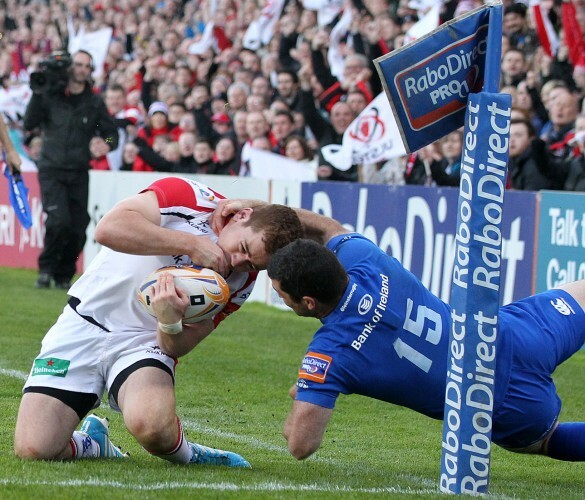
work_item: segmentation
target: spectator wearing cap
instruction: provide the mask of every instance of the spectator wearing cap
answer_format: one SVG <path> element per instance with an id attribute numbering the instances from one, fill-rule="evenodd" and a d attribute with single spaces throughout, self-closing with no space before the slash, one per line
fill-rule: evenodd
<path id="1" fill-rule="evenodd" d="M 168 136 L 170 129 L 168 119 L 168 107 L 164 102 L 156 101 L 150 105 L 146 122 L 138 131 L 137 137 L 145 141 L 148 146 L 152 148 L 157 137 L 162 136 Z M 147 163 L 140 157 L 134 164 L 134 171 L 154 171 L 154 168 Z"/>
<path id="2" fill-rule="evenodd" d="M 233 126 L 232 121 L 228 114 L 224 113 L 215 113 L 211 118 L 211 127 L 209 136 L 206 137 L 210 139 L 212 144 L 216 144 L 220 138 L 224 136 L 233 134 Z"/>

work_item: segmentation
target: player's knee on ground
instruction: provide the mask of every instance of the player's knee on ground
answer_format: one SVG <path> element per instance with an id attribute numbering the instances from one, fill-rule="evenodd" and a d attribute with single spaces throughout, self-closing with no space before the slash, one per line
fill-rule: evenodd
<path id="1" fill-rule="evenodd" d="M 178 439 L 178 426 L 177 417 L 174 415 L 167 417 L 158 417 L 146 414 L 133 413 L 130 415 L 124 415 L 125 424 L 128 430 L 144 448 L 153 453 L 163 453 L 174 447 Z"/>
<path id="2" fill-rule="evenodd" d="M 59 450 L 53 447 L 49 448 L 44 447 L 40 441 L 33 436 L 28 435 L 24 437 L 16 435 L 14 442 L 14 453 L 18 458 L 30 460 L 49 460 L 66 458 L 62 456 L 63 454 L 63 450 Z"/>

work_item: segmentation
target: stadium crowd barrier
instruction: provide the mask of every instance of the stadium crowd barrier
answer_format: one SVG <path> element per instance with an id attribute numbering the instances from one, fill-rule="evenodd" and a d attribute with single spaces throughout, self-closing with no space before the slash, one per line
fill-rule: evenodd
<path id="1" fill-rule="evenodd" d="M 455 248 L 458 190 L 454 188 L 435 188 L 412 186 L 393 186 L 327 182 L 306 183 L 288 180 L 260 180 L 241 177 L 193 175 L 188 177 L 201 181 L 226 196 L 264 199 L 271 202 L 309 209 L 336 218 L 347 228 L 362 233 L 399 260 L 419 278 L 432 292 L 449 302 Z M 503 221 L 502 282 L 501 303 L 507 303 L 563 283 L 585 278 L 585 194 L 544 191 L 538 192 L 507 191 L 506 195 Z M 20 227 L 8 200 L 7 188 L 0 190 L 0 266 L 35 269 L 43 243 L 44 219 L 36 173 L 25 173 L 34 225 L 29 231 Z M 93 237 L 96 223 L 116 202 L 138 192 L 156 179 L 168 175 L 163 173 L 147 173 L 90 171 L 89 211 L 91 220 L 88 230 L 88 238 L 78 270 L 82 271 L 100 249 Z M 251 299 L 279 306 L 280 302 L 271 289 L 264 272 L 261 277 Z M 474 237 L 490 238 L 488 234 Z"/>

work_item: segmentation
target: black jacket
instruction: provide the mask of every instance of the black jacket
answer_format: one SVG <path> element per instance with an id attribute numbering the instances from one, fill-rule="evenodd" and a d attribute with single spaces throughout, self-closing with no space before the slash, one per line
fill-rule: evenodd
<path id="1" fill-rule="evenodd" d="M 90 168 L 89 164 L 91 157 L 89 149 L 89 143 L 93 137 L 100 136 L 107 142 L 111 151 L 118 146 L 118 133 L 116 124 L 108 112 L 101 96 L 94 94 L 88 84 L 82 94 L 33 94 L 27 106 L 24 118 L 24 126 L 26 130 L 31 130 L 37 127 L 41 128 L 42 144 L 40 158 L 37 163 L 39 170 L 54 169 L 73 171 L 78 170 L 86 171 Z"/>
<path id="2" fill-rule="evenodd" d="M 319 153 L 318 164 L 331 166 L 332 170 L 331 176 L 319 180 L 345 181 L 358 182 L 358 172 L 357 165 L 352 165 L 349 170 L 343 171 L 336 168 L 324 159 L 321 149 L 324 146 L 332 144 L 342 144 L 343 138 L 343 134 L 337 133 L 331 123 L 327 120 L 317 111 L 311 91 L 299 90 L 300 100 L 300 109 L 304 116 L 306 124 L 310 127 L 319 144 Z"/>

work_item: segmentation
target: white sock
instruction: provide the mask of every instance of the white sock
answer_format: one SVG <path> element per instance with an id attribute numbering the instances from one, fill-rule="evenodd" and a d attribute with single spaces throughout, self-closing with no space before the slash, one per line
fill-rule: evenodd
<path id="1" fill-rule="evenodd" d="M 188 464 L 193 456 L 193 451 L 184 434 L 182 426 L 178 417 L 177 420 L 179 435 L 178 441 L 173 449 L 166 453 L 156 454 L 158 453 L 152 453 L 153 455 L 173 463 Z"/>
<path id="2" fill-rule="evenodd" d="M 99 456 L 99 444 L 92 438 L 86 434 L 75 430 L 70 441 L 73 456 L 71 457 L 74 459 L 91 458 L 95 458 Z"/>

